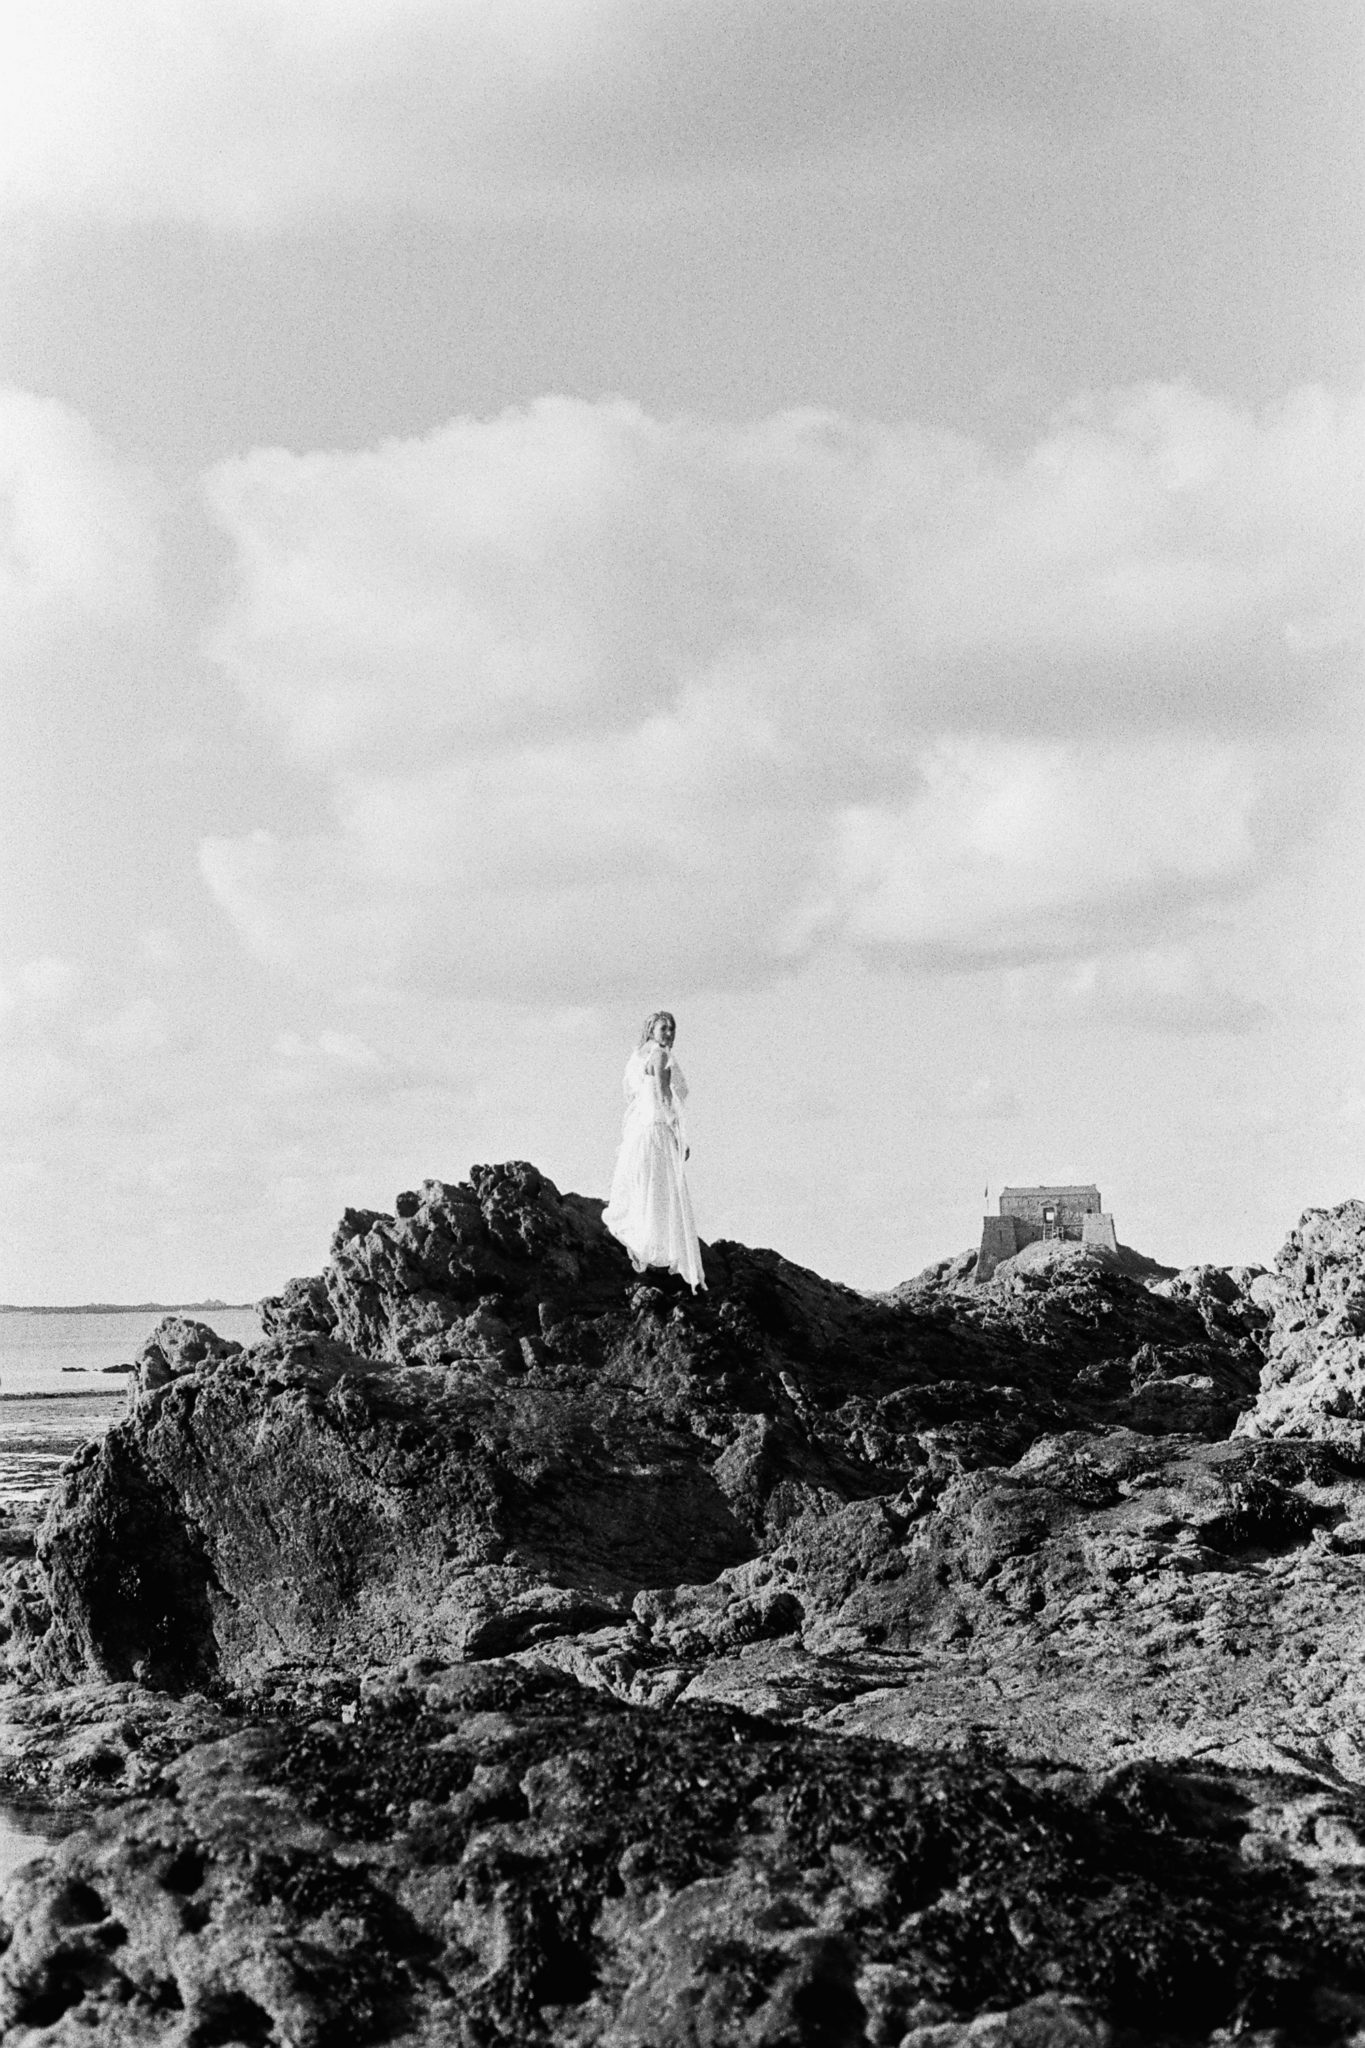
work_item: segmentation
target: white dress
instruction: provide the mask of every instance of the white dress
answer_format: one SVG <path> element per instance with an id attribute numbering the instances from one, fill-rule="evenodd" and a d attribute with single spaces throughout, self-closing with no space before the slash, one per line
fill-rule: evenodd
<path id="1" fill-rule="evenodd" d="M 604 1224 L 625 1246 L 637 1270 L 650 1266 L 663 1266 L 681 1275 L 695 1289 L 705 1286 L 692 1208 L 684 1173 L 686 1143 L 682 1110 L 688 1087 L 673 1055 L 652 1042 L 632 1053 L 623 1077 L 627 1106 Z M 659 1068 L 667 1067 L 670 1097 L 664 1098 Z"/>

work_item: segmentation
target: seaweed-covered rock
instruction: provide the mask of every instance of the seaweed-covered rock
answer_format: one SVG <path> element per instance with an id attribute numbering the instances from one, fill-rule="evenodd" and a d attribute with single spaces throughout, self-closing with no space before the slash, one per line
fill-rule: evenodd
<path id="1" fill-rule="evenodd" d="M 981 1289 L 955 1261 L 875 1299 L 734 1243 L 706 1247 L 707 1294 L 634 1274 L 591 1203 L 516 1162 L 400 1196 L 394 1215 L 349 1212 L 327 1269 L 265 1304 L 266 1340 L 246 1351 L 167 1330 L 131 1413 L 69 1467 L 33 1548 L 18 1527 L 0 1568 L 0 1647 L 22 1688 L 0 1705 L 0 1779 L 108 1809 L 20 1879 L 5 1907 L 0 2029 L 21 2048 L 365 2044 L 575 2043 L 577 2047 L 1206 2048 L 1358 2048 L 1365 2035 L 1365 1473 L 1352 1394 L 1365 1275 L 1365 1204 L 1306 1217 L 1273 1272 L 1203 1266 L 1157 1276 L 1105 1257 L 1037 1258 Z"/>
<path id="2" fill-rule="evenodd" d="M 239 1723 L 202 1695 L 170 1696 L 132 1683 L 93 1683 L 61 1688 L 14 1688 L 0 1694 L 0 1782 L 7 1796 L 67 1808 L 98 1804 L 145 1786 L 161 1766 L 195 1744 L 231 1731 Z"/>
<path id="3" fill-rule="evenodd" d="M 192 1751 L 165 1770 L 157 1789 L 69 1838 L 10 1886 L 0 1976 L 0 2027 L 17 2048 L 168 2048 L 191 2040 L 342 2048 L 574 2043 L 576 2048 L 701 2048 L 701 2043 L 833 2048 L 833 2044 L 1096 2048 L 1110 2040 L 1206 2042 L 1215 2037 L 1345 2042 L 1365 2020 L 1359 1941 L 1365 1917 L 1361 1800 L 1253 1778 L 1129 1769 L 1101 1779 L 1061 1772 L 1030 1782 L 980 1757 L 954 1763 L 705 1709 L 647 1714 L 511 1668 L 426 1665 L 376 1679 L 342 1718 L 274 1723 Z"/>

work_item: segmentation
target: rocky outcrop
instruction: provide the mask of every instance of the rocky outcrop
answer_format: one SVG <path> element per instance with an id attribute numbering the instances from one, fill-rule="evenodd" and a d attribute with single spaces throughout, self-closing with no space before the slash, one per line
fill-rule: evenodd
<path id="1" fill-rule="evenodd" d="M 1365 1205 L 1307 1215 L 1274 1269 L 1164 1268 L 1092 1251 L 1018 1259 L 980 1288 L 961 1259 L 875 1299 L 735 1243 L 706 1248 L 707 1294 L 635 1275 L 590 1202 L 513 1163 L 399 1197 L 395 1214 L 348 1212 L 327 1269 L 265 1305 L 266 1340 L 245 1352 L 182 1320 L 153 1333 L 130 1414 L 70 1466 L 38 1538 L 0 1561 L 0 1648 L 23 1687 L 0 1716 L 0 1776 L 115 1807 L 11 1892 L 0 2009 L 19 2044 L 237 2042 L 873 2043 L 906 2048 L 1089 2048 L 1365 2040 L 1365 1473 L 1355 1413 L 1356 1301 L 1365 1297 Z"/>
<path id="2" fill-rule="evenodd" d="M 175 1697 L 128 1683 L 90 1683 L 64 1688 L 12 1688 L 0 1693 L 0 1782 L 25 1805 L 32 1803 L 83 1812 L 111 1796 L 139 1790 L 155 1780 L 162 1766 L 195 1744 L 224 1735 L 240 1725 L 240 1719 L 198 1693 Z"/>
<path id="3" fill-rule="evenodd" d="M 1365 1909 L 1361 1801 L 1303 1784 L 1139 1768 L 1106 1775 L 1009 1773 L 983 1756 L 952 1764 L 889 1745 L 784 1729 L 721 1709 L 649 1714 L 515 1668 L 425 1665 L 365 1685 L 339 1716 L 273 1723 L 197 1749 L 166 1768 L 150 1791 L 61 1845 L 10 1889 L 0 1987 L 0 2025 L 15 2044 L 152 2048 L 190 2042 L 437 2048 L 452 2043 L 672 2048 L 734 2043 L 755 2047 L 1102 2048 L 1113 2042 L 1233 2038 L 1342 2038 L 1365 2019 L 1353 1930 Z M 1354 1857 L 1326 1874 L 1326 1857 L 1350 1844 Z"/>
<path id="4" fill-rule="evenodd" d="M 390 1216 L 347 1212 L 326 1272 L 265 1305 L 266 1342 L 244 1353 L 177 1319 L 153 1333 L 133 1412 L 69 1469 L 39 1545 L 54 1619 L 37 1655 L 48 1676 L 259 1689 L 277 1669 L 353 1668 L 410 1654 L 495 1655 L 631 1621 L 642 1593 L 701 1584 L 770 1553 L 797 1521 L 815 1546 L 843 1541 L 830 1518 L 870 1502 L 861 1519 L 901 1528 L 961 1472 L 1013 1462 L 1041 1437 L 1118 1422 L 1140 1431 L 1225 1430 L 1254 1392 L 1259 1359 L 1253 1318 L 1230 1321 L 1197 1295 L 1162 1297 L 1122 1273 L 1094 1263 L 968 1299 L 932 1286 L 870 1300 L 769 1254 L 723 1243 L 707 1249 L 709 1293 L 695 1299 L 677 1284 L 642 1284 L 600 1222 L 600 1205 L 560 1192 L 528 1165 L 475 1169 L 467 1185 L 428 1184 Z M 799 1593 L 762 1609 L 767 1632 L 799 1611 Z"/>
<path id="5" fill-rule="evenodd" d="M 1010 1286 L 1021 1276 L 1060 1272 L 1066 1269 L 1104 1271 L 1126 1274 L 1132 1278 L 1155 1281 L 1173 1278 L 1175 1269 L 1167 1267 L 1128 1246 L 1120 1245 L 1113 1247 L 1076 1240 L 1055 1238 L 1036 1240 L 995 1264 L 988 1278 L 980 1284 L 1001 1288 Z"/>
<path id="6" fill-rule="evenodd" d="M 118 1372 L 130 1372 L 136 1376 L 136 1396 L 143 1399 L 175 1378 L 193 1372 L 202 1365 L 214 1364 L 239 1355 L 244 1348 L 238 1341 L 223 1339 L 208 1326 L 179 1314 L 163 1316 L 132 1362 L 109 1369 Z"/>
<path id="7" fill-rule="evenodd" d="M 32 1504 L 13 1504 L 0 1511 L 0 1682 L 23 1682 L 34 1674 L 35 1653 L 53 1620 L 44 1578 L 36 1559 L 36 1536 L 42 1510 Z"/>
<path id="8" fill-rule="evenodd" d="M 1259 1396 L 1238 1425 L 1244 1433 L 1257 1436 L 1308 1436 L 1334 1445 L 1348 1458 L 1365 1465 L 1365 1202 L 1349 1201 L 1332 1210 L 1309 1209 L 1287 1241 L 1272 1271 L 1254 1284 L 1257 1302 L 1272 1315 Z"/>

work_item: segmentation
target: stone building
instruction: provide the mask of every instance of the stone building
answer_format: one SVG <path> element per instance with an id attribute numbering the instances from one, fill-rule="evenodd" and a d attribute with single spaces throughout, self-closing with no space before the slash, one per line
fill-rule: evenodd
<path id="1" fill-rule="evenodd" d="M 1103 1211 L 1098 1186 L 1082 1185 L 1014 1187 L 1001 1191 L 998 1216 L 985 1216 L 975 1275 L 978 1284 L 990 1279 L 998 1265 L 1031 1243 L 1048 1239 L 1069 1240 L 1118 1249 L 1113 1216 Z"/>

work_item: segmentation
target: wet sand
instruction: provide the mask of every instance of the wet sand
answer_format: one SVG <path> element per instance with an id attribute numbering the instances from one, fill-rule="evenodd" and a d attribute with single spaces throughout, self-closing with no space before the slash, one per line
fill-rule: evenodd
<path id="1" fill-rule="evenodd" d="M 0 1393 L 0 1507 L 15 1504 L 37 1505 L 50 1493 L 62 1465 L 87 1441 L 101 1434 L 125 1412 L 127 1384 L 121 1381 L 108 1391 L 14 1395 Z"/>

